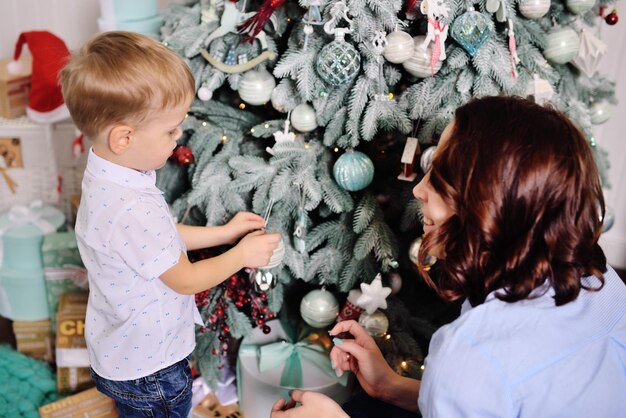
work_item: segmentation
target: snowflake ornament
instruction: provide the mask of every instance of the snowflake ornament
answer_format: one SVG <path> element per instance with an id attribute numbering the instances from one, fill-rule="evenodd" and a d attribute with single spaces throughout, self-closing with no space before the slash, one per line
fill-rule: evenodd
<path id="1" fill-rule="evenodd" d="M 386 298 L 391 292 L 391 288 L 382 286 L 381 276 L 379 273 L 370 284 L 362 283 L 360 284 L 362 295 L 356 300 L 356 304 L 370 314 L 374 313 L 378 308 L 385 309 L 387 308 Z"/>

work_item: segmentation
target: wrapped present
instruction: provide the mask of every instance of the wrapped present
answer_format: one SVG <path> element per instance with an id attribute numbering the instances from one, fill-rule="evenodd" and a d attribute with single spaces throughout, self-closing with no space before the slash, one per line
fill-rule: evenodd
<path id="1" fill-rule="evenodd" d="M 19 58 L 21 64 L 19 70 L 14 73 L 8 72 L 8 64 L 14 60 L 11 56 L 0 60 L 0 117 L 7 118 L 15 118 L 26 114 L 26 110 L 28 103 L 28 97 L 31 83 L 32 61 L 32 57 L 28 55 L 23 55 Z"/>
<path id="2" fill-rule="evenodd" d="M 78 249 L 75 234 L 73 231 L 49 234 L 44 237 L 42 248 L 45 282 L 47 293 L 48 308 L 52 319 L 52 328 L 55 333 L 56 329 L 56 315 L 58 308 L 59 298 L 62 293 L 72 293 L 86 291 L 88 287 L 87 271 L 84 267 Z"/>
<path id="3" fill-rule="evenodd" d="M 278 320 L 274 320 L 267 323 L 271 328 L 271 332 L 265 335 L 260 328 L 254 329 L 250 335 L 244 338 L 240 346 L 237 361 L 237 374 L 238 396 L 240 408 L 246 418 L 266 418 L 270 413 L 272 404 L 281 397 L 288 399 L 288 392 L 294 389 L 311 390 L 325 394 L 341 404 L 350 394 L 346 373 L 339 379 L 331 366 L 328 352 L 323 346 L 304 340 L 297 340 L 293 329 L 289 325 Z"/>
<path id="4" fill-rule="evenodd" d="M 15 206 L 7 213 L 0 217 L 0 252 L 2 256 L 0 260 L 0 315 L 14 320 L 27 321 L 45 320 L 50 319 L 48 309 L 43 267 L 42 249 L 43 235 L 57 231 L 65 222 L 65 217 L 58 209 L 44 205 L 39 201 L 33 203 L 29 206 Z"/>
<path id="5" fill-rule="evenodd" d="M 54 359 L 53 334 L 50 320 L 42 321 L 14 321 L 12 325 L 16 341 L 16 346 L 18 351 L 31 357 L 43 360 L 52 363 Z"/>
<path id="6" fill-rule="evenodd" d="M 89 371 L 89 359 L 84 336 L 86 312 L 88 293 L 65 293 L 60 295 L 57 317 L 56 346 L 57 388 L 60 393 L 72 392 L 94 386 Z"/>
<path id="7" fill-rule="evenodd" d="M 112 399 L 100 393 L 94 388 L 93 388 L 43 406 L 39 408 L 39 413 L 41 418 L 88 418 L 117 417 L 117 412 Z"/>

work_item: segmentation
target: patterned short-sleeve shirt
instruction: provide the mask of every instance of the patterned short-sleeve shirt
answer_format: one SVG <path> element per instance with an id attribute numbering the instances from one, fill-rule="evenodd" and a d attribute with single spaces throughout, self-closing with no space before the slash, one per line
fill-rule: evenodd
<path id="1" fill-rule="evenodd" d="M 176 226 L 161 192 L 155 185 L 156 176 L 154 171 L 142 172 L 120 166 L 99 157 L 90 149 L 82 187 L 82 195 L 76 223 L 76 234 L 81 257 L 88 271 L 90 291 L 86 317 L 85 334 L 91 366 L 98 375 L 111 380 L 132 380 L 149 375 L 186 357 L 195 348 L 195 334 L 194 323 L 203 324 L 193 296 L 177 293 L 160 280 L 159 276 L 176 264 L 185 247 L 178 235 Z"/>

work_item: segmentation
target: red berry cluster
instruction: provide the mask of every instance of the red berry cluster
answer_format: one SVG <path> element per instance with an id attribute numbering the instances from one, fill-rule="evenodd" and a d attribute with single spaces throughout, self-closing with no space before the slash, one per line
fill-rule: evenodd
<path id="1" fill-rule="evenodd" d="M 267 293 L 256 291 L 245 273 L 240 273 L 232 276 L 227 280 L 220 284 L 221 291 L 216 301 L 215 309 L 208 319 L 209 324 L 205 327 L 201 328 L 201 332 L 215 332 L 219 341 L 219 350 L 213 347 L 212 354 L 216 355 L 221 352 L 222 355 L 226 355 L 229 347 L 230 329 L 227 311 L 229 302 L 233 304 L 239 309 L 249 314 L 265 334 L 271 333 L 271 329 L 264 321 L 275 318 L 275 314 L 269 311 L 267 304 Z M 195 295 L 197 306 L 207 306 L 212 293 L 208 290 Z"/>
<path id="2" fill-rule="evenodd" d="M 173 151 L 170 158 L 180 164 L 180 165 L 187 166 L 194 163 L 195 159 L 192 151 L 189 147 L 182 145 L 177 145 Z"/>

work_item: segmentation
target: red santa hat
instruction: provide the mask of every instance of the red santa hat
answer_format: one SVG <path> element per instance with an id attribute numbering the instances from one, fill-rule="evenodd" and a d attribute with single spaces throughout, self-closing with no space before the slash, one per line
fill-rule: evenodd
<path id="1" fill-rule="evenodd" d="M 27 43 L 32 56 L 32 71 L 27 114 L 33 121 L 41 123 L 53 123 L 70 117 L 68 109 L 65 105 L 58 79 L 59 73 L 70 57 L 70 53 L 62 39 L 47 31 L 30 31 L 21 33 L 16 43 L 14 55 L 14 61 L 8 64 L 7 69 L 12 74 L 18 73 L 21 66 L 19 60 L 24 43 Z"/>

